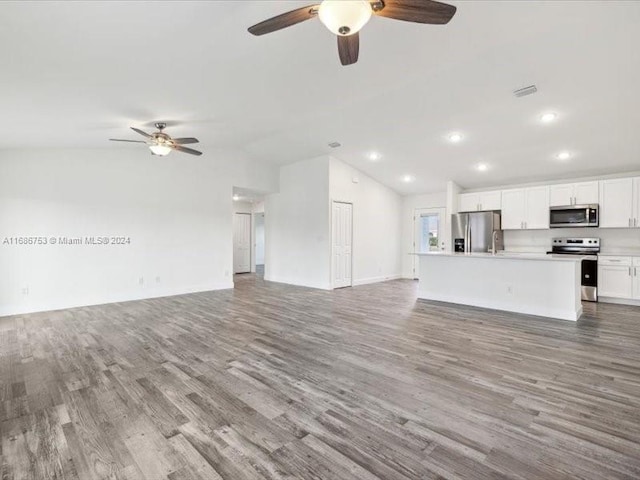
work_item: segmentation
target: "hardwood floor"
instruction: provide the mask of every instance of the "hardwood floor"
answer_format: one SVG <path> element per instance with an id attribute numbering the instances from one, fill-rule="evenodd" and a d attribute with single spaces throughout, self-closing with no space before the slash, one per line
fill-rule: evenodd
<path id="1" fill-rule="evenodd" d="M 586 315 L 577 323 L 416 301 L 416 283 L 404 280 L 328 292 L 268 283 L 253 275 L 239 276 L 235 290 L 172 297 L 0 319 L 1 479 L 10 479 L 326 479 L 428 479 L 432 478 L 597 479 L 640 478 L 640 308 L 588 303 Z"/>

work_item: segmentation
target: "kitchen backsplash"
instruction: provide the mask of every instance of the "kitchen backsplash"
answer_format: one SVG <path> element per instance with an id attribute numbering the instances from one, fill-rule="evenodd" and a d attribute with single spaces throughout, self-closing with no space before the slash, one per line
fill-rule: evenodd
<path id="1" fill-rule="evenodd" d="M 551 239 L 555 237 L 596 237 L 601 239 L 601 250 L 604 252 L 614 252 L 618 249 L 622 251 L 632 250 L 636 250 L 640 251 L 640 228 L 634 229 L 610 229 L 588 228 L 557 228 L 559 229 L 537 230 L 505 230 L 504 237 L 505 250 L 509 251 L 536 252 L 545 252 L 549 250 L 551 245 Z"/>

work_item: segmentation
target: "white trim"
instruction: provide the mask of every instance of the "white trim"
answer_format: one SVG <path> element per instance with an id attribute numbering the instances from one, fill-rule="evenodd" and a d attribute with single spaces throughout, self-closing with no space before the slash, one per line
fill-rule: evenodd
<path id="1" fill-rule="evenodd" d="M 224 283 L 192 286 L 180 288 L 159 288 L 144 294 L 134 293 L 127 293 L 123 292 L 99 297 L 87 297 L 83 300 L 61 300 L 54 302 L 49 302 L 42 304 L 18 305 L 10 305 L 0 307 L 0 317 L 25 314 L 69 309 L 124 302 L 159 298 L 221 290 L 234 288 L 233 282 L 229 281 Z"/>
<path id="2" fill-rule="evenodd" d="M 352 280 L 353 286 L 357 286 L 376 283 L 387 281 L 396 280 L 404 277 L 400 274 L 396 274 L 392 275 L 382 276 L 377 277 L 373 277 L 362 279 L 356 280 Z"/>

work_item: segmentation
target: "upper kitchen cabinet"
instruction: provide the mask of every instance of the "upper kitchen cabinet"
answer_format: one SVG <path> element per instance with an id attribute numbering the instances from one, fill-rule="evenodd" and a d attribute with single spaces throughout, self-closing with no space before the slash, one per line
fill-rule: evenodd
<path id="1" fill-rule="evenodd" d="M 503 230 L 530 229 L 545 229 L 549 228 L 549 186 L 536 187 L 508 190 L 502 191 L 502 216 L 501 221 Z"/>
<path id="2" fill-rule="evenodd" d="M 599 181 L 599 203 L 600 207 L 599 216 L 599 226 L 603 228 L 628 228 L 634 226 L 638 226 L 638 213 L 639 209 L 638 190 L 640 187 L 639 179 L 628 178 L 612 179 Z M 634 185 L 636 192 L 634 195 Z"/>
<path id="3" fill-rule="evenodd" d="M 488 192 L 464 193 L 459 195 L 458 198 L 459 212 L 488 211 L 501 210 L 502 191 L 490 191 Z"/>
<path id="4" fill-rule="evenodd" d="M 599 181 L 591 181 L 585 182 L 568 184 L 552 185 L 549 188 L 549 194 L 550 206 L 567 206 L 572 205 L 595 204 L 599 202 Z"/>

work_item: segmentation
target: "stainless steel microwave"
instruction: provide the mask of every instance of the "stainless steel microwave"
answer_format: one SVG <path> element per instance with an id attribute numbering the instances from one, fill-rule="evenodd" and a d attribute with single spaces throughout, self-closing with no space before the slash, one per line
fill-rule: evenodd
<path id="1" fill-rule="evenodd" d="M 599 206 L 596 204 L 589 204 L 587 205 L 575 205 L 550 207 L 550 228 L 585 227 L 599 227 Z"/>

